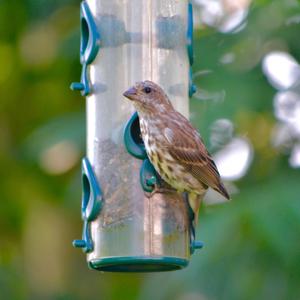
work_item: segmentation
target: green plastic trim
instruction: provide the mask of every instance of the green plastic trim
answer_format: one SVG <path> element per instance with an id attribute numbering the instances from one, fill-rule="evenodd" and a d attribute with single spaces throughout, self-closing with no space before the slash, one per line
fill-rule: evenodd
<path id="1" fill-rule="evenodd" d="M 142 187 L 144 191 L 148 192 L 152 192 L 154 189 L 154 187 L 157 183 L 158 185 L 158 180 L 157 173 L 154 168 L 149 159 L 148 158 L 143 161 L 140 171 L 140 182 Z"/>
<path id="2" fill-rule="evenodd" d="M 125 127 L 123 136 L 125 147 L 128 153 L 130 154 L 136 158 L 141 159 L 146 159 L 147 155 L 143 141 L 141 137 L 139 122 L 139 120 L 137 112 L 135 112 L 127 123 Z"/>
<path id="3" fill-rule="evenodd" d="M 192 70 L 190 66 L 189 77 L 189 97 L 192 97 L 195 92 L 196 94 L 197 89 L 196 85 L 193 83 L 192 74 Z"/>
<path id="4" fill-rule="evenodd" d="M 194 61 L 193 46 L 193 6 L 191 2 L 189 0 L 188 7 L 188 20 L 187 39 L 187 48 L 190 65 L 192 65 Z"/>
<path id="5" fill-rule="evenodd" d="M 155 184 L 159 183 L 158 176 L 153 166 L 150 161 L 149 161 L 141 135 L 139 121 L 139 117 L 136 111 L 131 117 L 125 127 L 123 136 L 125 147 L 128 153 L 136 158 L 144 160 L 140 170 L 140 182 L 142 187 L 145 192 L 152 192 Z"/>
<path id="6" fill-rule="evenodd" d="M 191 2 L 192 1 L 189 1 L 188 6 L 188 20 L 187 39 L 187 48 L 190 66 L 189 77 L 189 90 L 188 92 L 190 97 L 194 96 L 192 95 L 198 90 L 193 82 L 192 75 L 192 70 L 191 66 L 192 66 L 194 62 L 193 43 L 193 6 Z"/>
<path id="7" fill-rule="evenodd" d="M 194 221 L 195 215 L 189 203 L 189 199 L 188 198 L 189 196 L 187 192 L 184 192 L 183 195 L 187 210 L 188 214 L 189 224 L 189 228 L 190 246 L 190 254 L 192 255 L 195 251 L 204 247 L 204 243 L 201 241 L 199 241 L 195 240 L 196 233 L 195 230 Z"/>
<path id="8" fill-rule="evenodd" d="M 83 188 L 81 213 L 84 224 L 83 223 L 83 227 L 82 240 L 73 240 L 73 246 L 77 248 L 82 248 L 85 253 L 93 251 L 93 243 L 90 232 L 90 222 L 96 219 L 100 212 L 103 204 L 103 199 L 102 192 L 92 168 L 92 167 L 87 158 L 82 159 L 82 186 Z"/>
<path id="9" fill-rule="evenodd" d="M 96 57 L 99 51 L 100 45 L 100 35 L 97 29 L 97 27 L 92 14 L 88 5 L 86 1 L 81 2 L 81 11 L 80 15 L 81 29 L 80 54 L 80 60 L 82 65 L 81 82 L 73 82 L 70 87 L 73 90 L 81 91 L 82 96 L 87 96 L 91 91 L 90 84 L 88 76 L 88 65 L 92 63 Z"/>
<path id="10" fill-rule="evenodd" d="M 72 245 L 76 248 L 85 248 L 86 246 L 86 241 L 84 240 L 73 240 Z"/>
<path id="11" fill-rule="evenodd" d="M 195 250 L 200 249 L 202 249 L 204 247 L 204 243 L 201 241 L 193 241 L 191 246 L 192 248 L 192 249 L 191 253 L 193 254 Z"/>
<path id="12" fill-rule="evenodd" d="M 81 2 L 81 33 L 80 54 L 81 64 L 91 64 L 97 56 L 99 50 L 100 44 L 100 35 L 97 29 L 97 27 L 92 14 L 88 5 L 86 1 Z"/>
<path id="13" fill-rule="evenodd" d="M 79 82 L 72 82 L 70 86 L 70 89 L 74 91 L 83 91 L 85 89 L 85 85 L 83 83 Z"/>
<path id="14" fill-rule="evenodd" d="M 157 272 L 177 270 L 182 269 L 188 266 L 189 260 L 181 258 L 175 257 L 140 256 L 139 256 L 130 256 L 126 257 L 106 257 L 99 259 L 93 259 L 88 262 L 90 268 L 101 271 L 114 272 Z"/>
<path id="15" fill-rule="evenodd" d="M 83 231 L 81 240 L 73 240 L 73 242 L 72 243 L 75 248 L 82 248 L 83 252 L 88 253 L 93 251 L 93 243 L 90 232 L 90 222 L 89 222 L 86 220 L 84 220 Z"/>
<path id="16" fill-rule="evenodd" d="M 98 216 L 102 207 L 103 203 L 103 199 L 102 192 L 92 168 L 87 158 L 82 159 L 82 183 L 83 187 L 82 202 L 82 216 L 83 220 L 92 221 Z"/>

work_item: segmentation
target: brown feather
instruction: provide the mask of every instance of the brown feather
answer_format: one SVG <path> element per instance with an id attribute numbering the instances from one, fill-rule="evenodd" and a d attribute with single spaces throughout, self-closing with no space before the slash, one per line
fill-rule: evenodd
<path id="1" fill-rule="evenodd" d="M 172 113 L 170 118 L 165 118 L 166 123 L 164 126 L 171 129 L 173 133 L 172 143 L 166 140 L 165 141 L 162 146 L 180 164 L 199 181 L 203 184 L 216 190 L 228 199 L 230 198 L 224 186 L 221 181 L 219 173 L 216 166 L 197 131 L 192 126 L 187 119 L 178 112 L 174 110 Z"/>

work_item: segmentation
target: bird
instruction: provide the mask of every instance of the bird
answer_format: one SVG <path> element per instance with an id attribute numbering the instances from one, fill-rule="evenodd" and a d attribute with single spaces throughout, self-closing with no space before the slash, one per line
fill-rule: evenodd
<path id="1" fill-rule="evenodd" d="M 160 86 L 152 81 L 147 80 L 138 82 L 123 93 L 126 98 L 131 100 L 138 114 L 141 136 L 144 143 L 147 156 L 157 172 L 164 181 L 174 189 L 179 192 L 188 194 L 188 201 L 194 215 L 194 224 L 197 224 L 199 209 L 203 198 L 209 186 L 229 200 L 230 196 L 221 180 L 218 170 L 199 133 L 193 126 L 188 119 L 174 108 L 168 96 Z"/>

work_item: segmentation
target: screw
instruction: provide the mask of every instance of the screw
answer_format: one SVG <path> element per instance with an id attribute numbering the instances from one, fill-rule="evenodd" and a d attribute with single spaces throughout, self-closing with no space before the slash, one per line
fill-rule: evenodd
<path id="1" fill-rule="evenodd" d="M 203 248 L 204 244 L 202 241 L 194 241 L 193 244 L 193 248 L 195 249 L 199 249 Z"/>
<path id="2" fill-rule="evenodd" d="M 71 82 L 70 88 L 71 90 L 76 91 L 83 91 L 85 88 L 84 84 L 80 82 L 73 82 L 72 84 Z"/>
<path id="3" fill-rule="evenodd" d="M 76 248 L 85 248 L 86 246 L 86 241 L 82 240 L 74 240 L 72 243 L 72 245 Z"/>

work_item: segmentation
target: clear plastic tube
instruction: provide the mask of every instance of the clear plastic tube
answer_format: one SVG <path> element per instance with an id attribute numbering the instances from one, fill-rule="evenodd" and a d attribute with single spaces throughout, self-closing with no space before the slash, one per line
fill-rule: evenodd
<path id="1" fill-rule="evenodd" d="M 87 155 L 104 194 L 104 205 L 98 218 L 91 223 L 91 233 L 94 244 L 94 250 L 88 254 L 88 261 L 100 266 L 105 258 L 120 257 L 168 257 L 189 259 L 189 227 L 186 207 L 180 195 L 165 196 L 161 194 L 145 195 L 139 181 L 139 170 L 142 162 L 127 154 L 123 142 L 123 132 L 124 126 L 134 111 L 131 103 L 122 96 L 123 92 L 137 81 L 151 80 L 161 85 L 169 96 L 176 109 L 188 117 L 188 80 L 189 64 L 186 46 L 187 18 L 187 0 L 87 0 L 100 34 L 101 43 L 99 53 L 89 69 L 91 92 L 87 97 Z"/>

